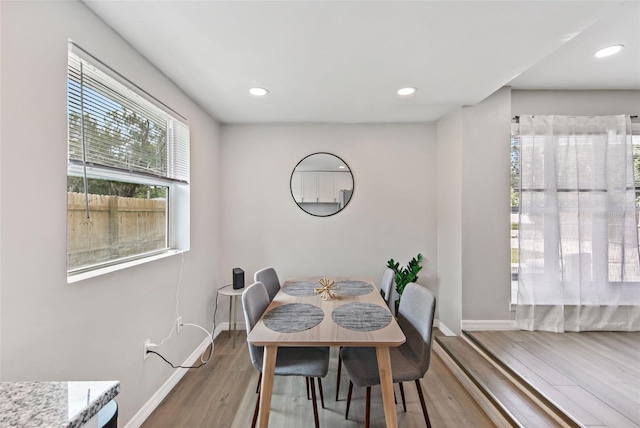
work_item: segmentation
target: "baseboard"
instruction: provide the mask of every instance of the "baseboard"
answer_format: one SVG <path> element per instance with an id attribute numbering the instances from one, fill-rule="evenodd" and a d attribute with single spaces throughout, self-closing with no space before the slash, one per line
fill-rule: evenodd
<path id="1" fill-rule="evenodd" d="M 461 320 L 461 329 L 471 331 L 504 330 L 517 330 L 515 320 Z"/>
<path id="2" fill-rule="evenodd" d="M 214 338 L 218 336 L 221 332 L 230 330 L 230 323 L 228 322 L 221 322 L 216 328 L 214 334 Z M 242 330 L 246 330 L 244 322 L 237 322 L 236 327 L 238 331 Z M 233 325 L 231 325 L 231 329 L 233 329 Z"/>
<path id="3" fill-rule="evenodd" d="M 177 384 L 189 369 L 176 369 L 173 373 L 142 407 L 125 426 L 125 428 L 139 428 L 163 400 Z M 189 366 L 201 356 L 206 350 L 210 343 L 209 338 L 205 338 L 181 365 Z M 228 330 L 229 324 L 227 321 L 226 323 L 221 323 L 214 329 L 214 339 L 222 332 Z M 241 327 L 239 322 L 237 329 L 244 329 L 244 322 Z"/>
<path id="4" fill-rule="evenodd" d="M 441 321 L 436 319 L 435 321 L 434 319 L 434 327 L 437 327 L 444 335 L 449 336 L 456 336 L 456 333 L 454 332 L 450 329 Z"/>

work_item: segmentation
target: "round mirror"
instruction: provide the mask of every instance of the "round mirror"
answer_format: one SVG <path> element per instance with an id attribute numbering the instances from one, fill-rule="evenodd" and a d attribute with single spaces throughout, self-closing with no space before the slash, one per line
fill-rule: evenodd
<path id="1" fill-rule="evenodd" d="M 330 216 L 342 210 L 349 202 L 353 194 L 354 184 L 352 173 L 348 166 L 341 158 L 329 153 L 314 153 L 302 159 L 297 165 L 293 171 L 290 184 L 292 196 L 299 207 L 306 212 L 315 216 Z"/>

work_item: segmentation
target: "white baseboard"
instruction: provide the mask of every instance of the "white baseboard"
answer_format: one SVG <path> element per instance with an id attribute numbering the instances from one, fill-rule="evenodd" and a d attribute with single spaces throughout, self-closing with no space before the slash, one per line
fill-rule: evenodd
<path id="1" fill-rule="evenodd" d="M 230 327 L 228 322 L 223 322 L 218 324 L 215 330 L 214 334 L 214 338 L 218 336 L 221 332 L 225 332 L 229 330 Z M 246 330 L 244 322 L 237 322 L 236 327 L 237 331 Z M 231 329 L 233 329 L 233 327 L 231 324 Z"/>
<path id="2" fill-rule="evenodd" d="M 456 333 L 454 332 L 449 328 L 441 321 L 437 319 L 435 320 L 434 321 L 434 327 L 435 327 L 439 328 L 441 332 L 447 336 L 456 336 Z"/>
<path id="3" fill-rule="evenodd" d="M 516 324 L 515 320 L 461 320 L 461 329 L 471 331 L 490 330 L 516 330 Z"/>
<path id="4" fill-rule="evenodd" d="M 186 373 L 189 370 L 180 368 L 175 370 L 171 376 L 165 382 L 151 397 L 124 427 L 126 428 L 139 428 L 149 416 L 176 385 Z M 187 358 L 181 365 L 189 366 L 200 357 L 210 344 L 208 336 Z M 229 330 L 229 322 L 223 322 L 216 327 L 213 334 L 214 340 L 221 332 Z M 244 323 L 238 323 L 236 326 L 237 330 L 244 330 Z"/>

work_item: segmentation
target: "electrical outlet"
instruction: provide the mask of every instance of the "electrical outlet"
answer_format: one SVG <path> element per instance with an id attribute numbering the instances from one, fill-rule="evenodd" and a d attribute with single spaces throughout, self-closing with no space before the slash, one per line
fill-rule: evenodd
<path id="1" fill-rule="evenodd" d="M 183 326 L 182 321 L 182 317 L 178 317 L 176 320 L 176 329 L 177 333 L 180 333 L 181 331 Z"/>
<path id="2" fill-rule="evenodd" d="M 151 343 L 150 339 L 146 339 L 148 340 L 145 340 L 143 348 L 144 353 L 143 356 L 143 360 L 146 360 L 151 354 L 147 352 L 147 351 L 153 347 L 157 346 L 156 345 Z"/>

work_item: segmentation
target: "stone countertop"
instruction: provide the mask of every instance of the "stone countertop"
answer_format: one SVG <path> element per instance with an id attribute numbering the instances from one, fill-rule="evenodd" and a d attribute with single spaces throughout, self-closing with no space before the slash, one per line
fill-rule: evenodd
<path id="1" fill-rule="evenodd" d="M 73 381 L 71 382 L 0 382 L 0 427 L 18 427 L 75 428 L 80 427 L 94 416 L 101 409 L 120 392 L 120 385 L 118 381 Z"/>

